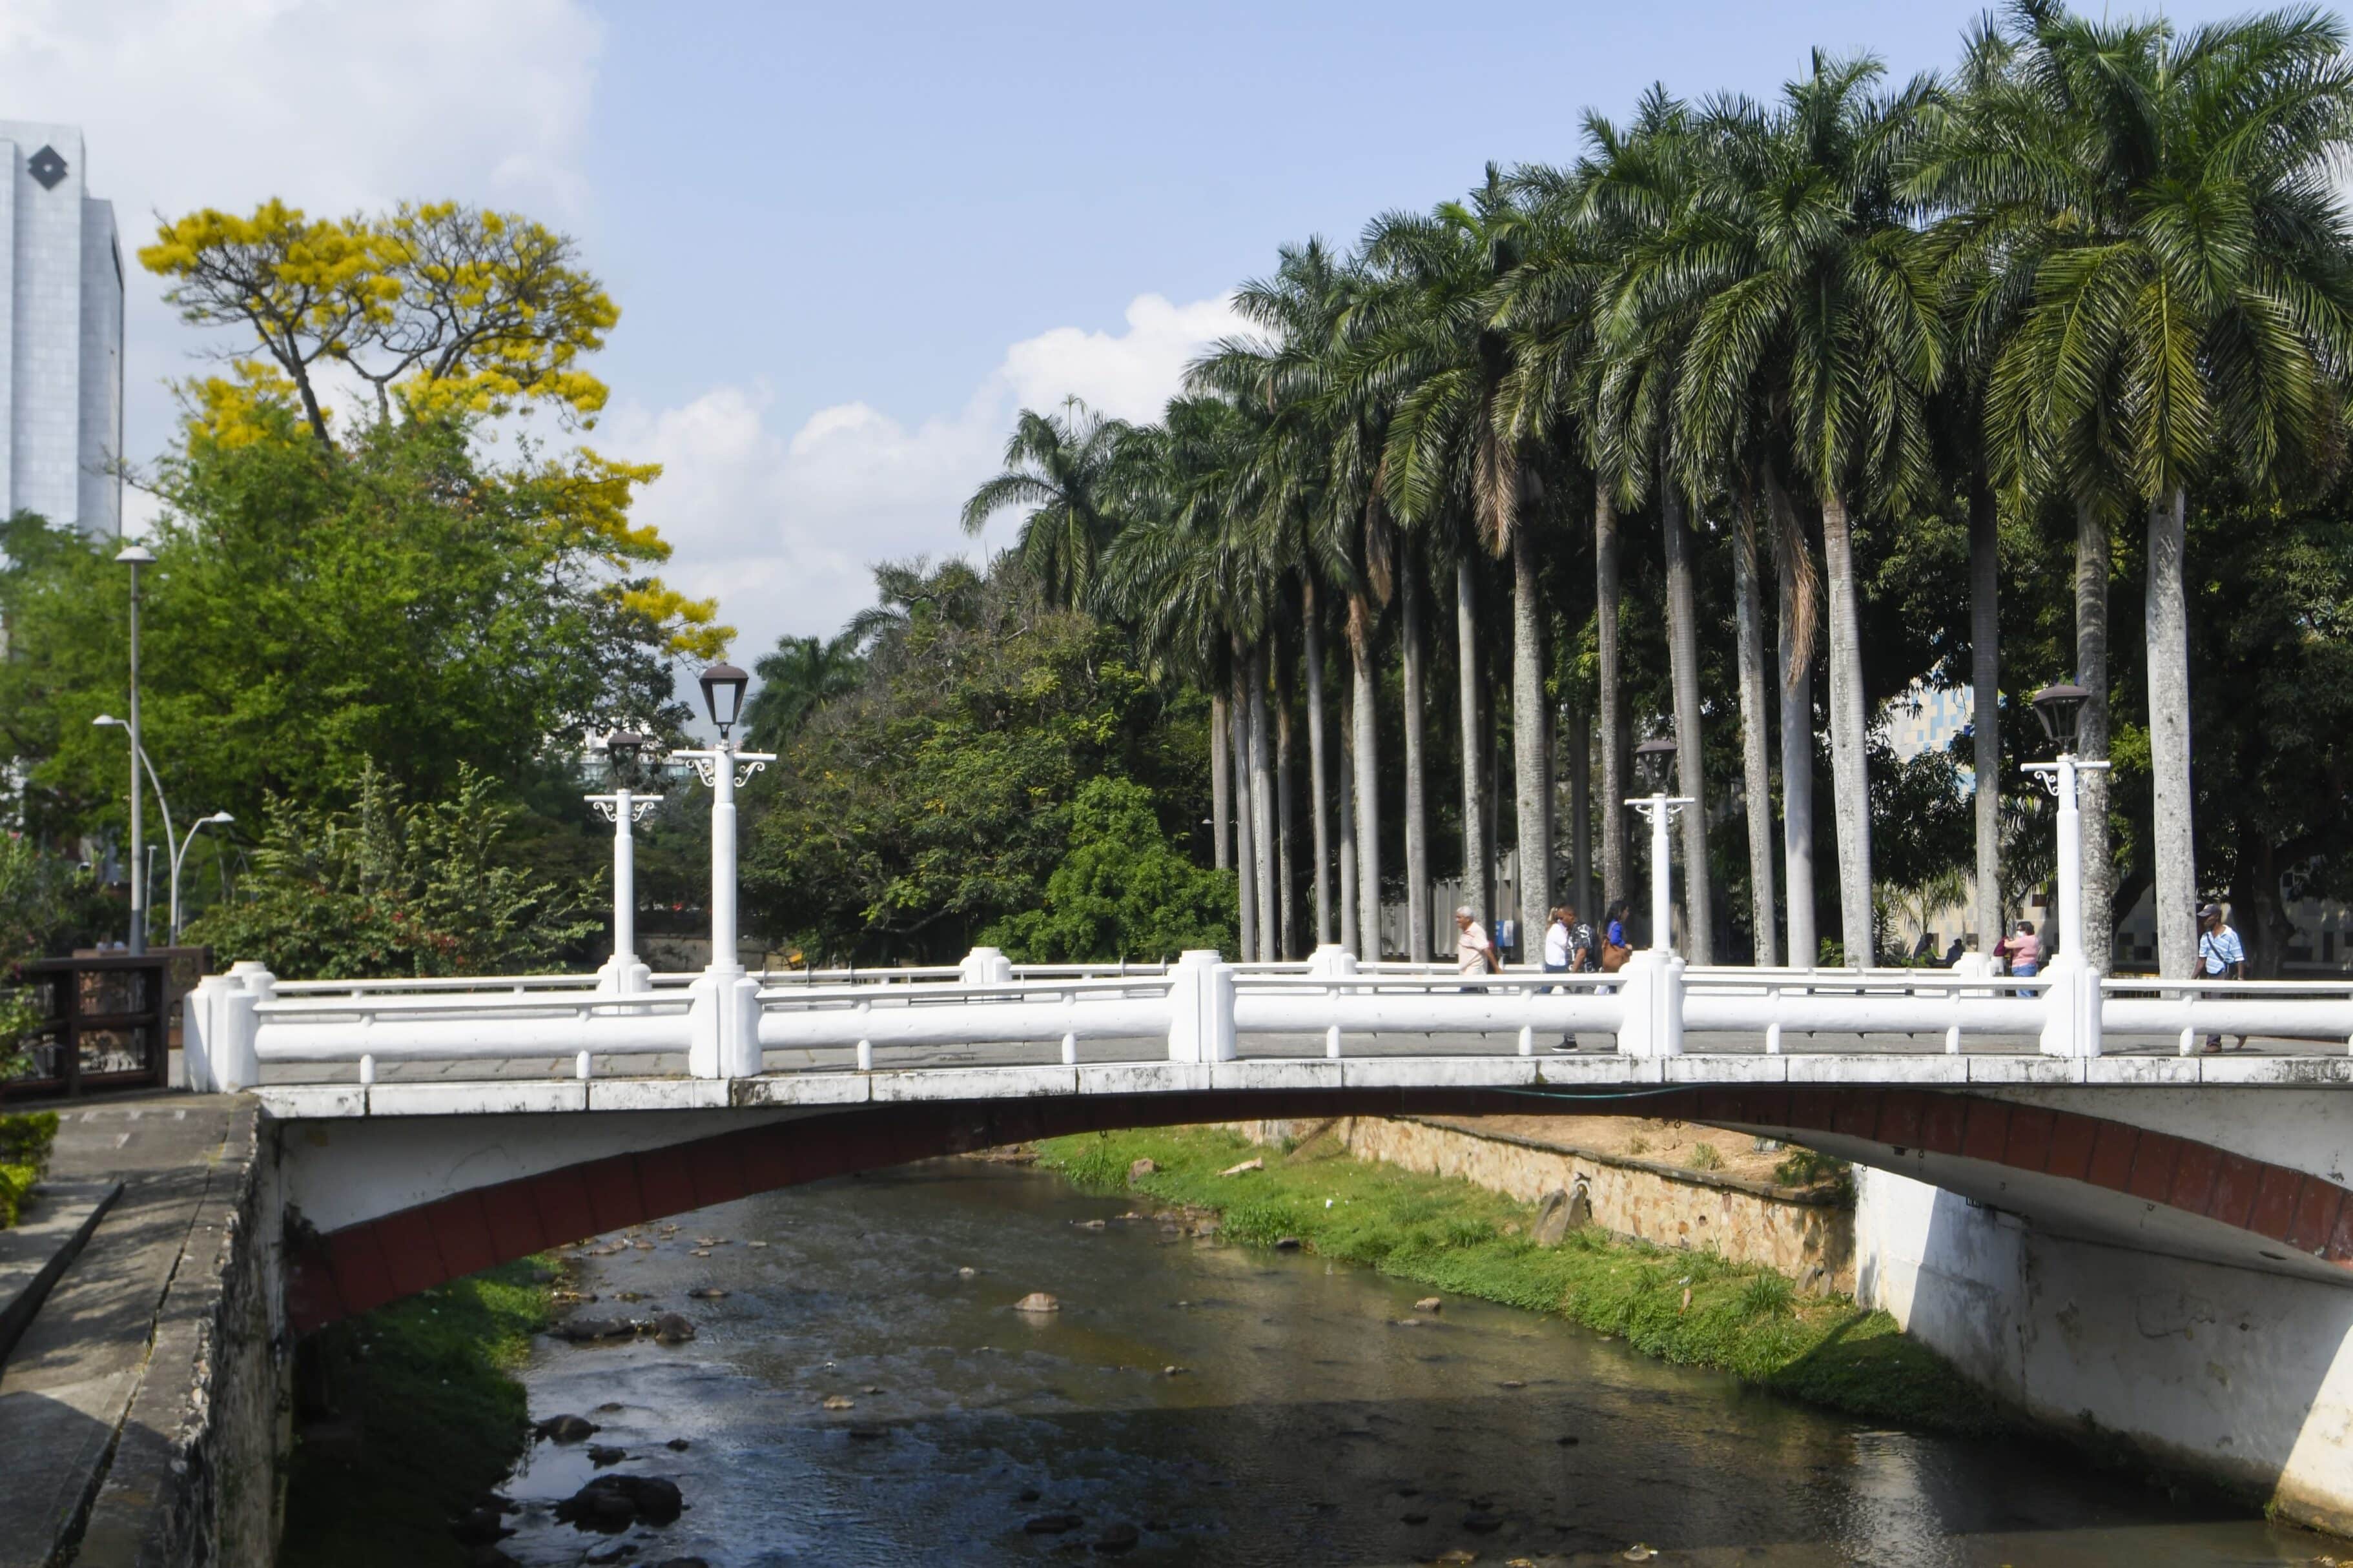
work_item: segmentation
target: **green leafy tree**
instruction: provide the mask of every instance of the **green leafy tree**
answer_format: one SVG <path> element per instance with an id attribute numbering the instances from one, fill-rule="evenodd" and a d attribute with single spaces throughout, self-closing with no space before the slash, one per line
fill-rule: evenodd
<path id="1" fill-rule="evenodd" d="M 364 763 L 349 805 L 318 805 L 275 795 L 268 802 L 265 831 L 236 900 L 216 906 L 189 928 L 189 940 L 208 944 L 228 960 L 258 960 L 286 979 L 533 973 L 558 967 L 602 926 L 586 910 L 584 887 L 559 885 L 510 861 L 505 841 L 520 812 L 501 800 L 490 778 L 464 766 L 446 798 L 412 800 L 384 773 Z"/>
<path id="2" fill-rule="evenodd" d="M 1236 885 L 1231 875 L 1200 867 L 1169 843 L 1155 813 L 1152 792 L 1129 779 L 1101 775 L 1083 784 L 1071 805 L 1068 850 L 1048 878 L 1039 907 L 1018 912 L 983 931 L 980 941 L 1002 948 L 1018 962 L 1081 962 L 1126 958 L 1166 959 L 1193 947 L 1230 951 L 1236 930 Z"/>
<path id="3" fill-rule="evenodd" d="M 829 640 L 810 637 L 786 637 L 772 652 L 756 660 L 753 672 L 760 683 L 744 710 L 747 749 L 774 752 L 789 742 L 824 705 L 855 689 L 864 672 L 855 632 L 845 632 Z"/>

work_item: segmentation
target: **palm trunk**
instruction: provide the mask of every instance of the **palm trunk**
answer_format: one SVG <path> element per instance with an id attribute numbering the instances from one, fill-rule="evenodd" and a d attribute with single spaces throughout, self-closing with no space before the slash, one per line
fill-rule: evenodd
<path id="1" fill-rule="evenodd" d="M 2184 574 L 2186 545 L 2186 493 L 2177 486 L 2148 509 L 2147 529 L 2147 578 L 2145 606 L 2151 768 L 2154 801 L 2152 841 L 2159 973 L 2169 979 L 2192 973 L 2196 957 L 2194 908 L 2200 887 L 2196 877 L 2190 744 L 2190 698 Z"/>
<path id="2" fill-rule="evenodd" d="M 1318 946 L 1333 942 L 1330 824 L 1327 810 L 1328 773 L 1323 680 L 1324 677 L 1320 622 L 1313 576 L 1303 574 L 1302 592 L 1310 779 L 1311 833 L 1314 862 L 1313 885 L 1315 940 Z"/>
<path id="3" fill-rule="evenodd" d="M 1211 692 L 1212 719 L 1210 738 L 1213 810 L 1213 865 L 1219 870 L 1231 868 L 1231 831 L 1229 700 L 1223 691 Z"/>
<path id="4" fill-rule="evenodd" d="M 1372 658 L 1372 605 L 1360 595 L 1351 596 L 1348 634 L 1351 645 L 1358 936 L 1360 957 L 1376 962 L 1382 956 L 1379 928 L 1381 876 L 1379 860 L 1377 688 Z"/>
<path id="5" fill-rule="evenodd" d="M 1273 812 L 1273 781 L 1270 750 L 1270 728 L 1266 699 L 1268 654 L 1262 638 L 1250 648 L 1248 663 L 1251 823 L 1255 852 L 1253 866 L 1257 889 L 1258 942 L 1255 956 L 1262 963 L 1275 959 L 1280 919 L 1276 905 L 1275 844 Z"/>
<path id="6" fill-rule="evenodd" d="M 2076 627 L 2076 681 L 2091 692 L 2079 715 L 2077 754 L 2088 761 L 2107 758 L 2110 731 L 2108 654 L 2112 535 L 2105 517 L 2091 505 L 2078 501 L 2075 601 Z M 2105 770 L 2087 770 L 2077 773 L 2081 823 L 2084 959 L 2096 973 L 2112 970 L 2116 869 L 2110 847 L 2109 775 Z"/>
<path id="7" fill-rule="evenodd" d="M 1511 547 L 1514 574 L 1514 754 L 1519 878 L 1519 945 L 1524 962 L 1541 952 L 1537 945 L 1546 926 L 1552 896 L 1552 854 L 1550 832 L 1550 736 L 1544 681 L 1544 632 L 1534 538 L 1526 518 L 1514 528 Z"/>
<path id="8" fill-rule="evenodd" d="M 1287 960 L 1300 955 L 1294 851 L 1297 838 L 1294 804 L 1295 785 L 1293 705 L 1291 699 L 1289 663 L 1283 657 L 1279 635 L 1272 641 L 1275 753 L 1276 854 L 1275 898 L 1279 919 L 1278 957 Z"/>
<path id="9" fill-rule="evenodd" d="M 1409 956 L 1415 962 L 1428 962 L 1431 952 L 1426 765 L 1423 729 L 1426 663 L 1419 563 L 1409 556 L 1402 566 L 1403 710 L 1405 762 L 1405 850 L 1408 887 Z"/>
<path id="10" fill-rule="evenodd" d="M 1481 775 L 1477 640 L 1472 563 L 1467 552 L 1456 563 L 1456 610 L 1458 653 L 1458 697 L 1461 746 L 1462 901 L 1472 907 L 1478 921 L 1483 925 L 1489 917 L 1486 882 L 1492 868 L 1482 864 L 1486 828 Z"/>
<path id="11" fill-rule="evenodd" d="M 1976 918 L 1979 952 L 1990 954 L 2007 922 L 2000 879 L 2000 786 L 1999 612 L 1999 520 L 1994 494 L 1980 474 L 1971 489 L 1970 508 L 1973 768 L 1975 772 L 1976 841 Z"/>
<path id="12" fill-rule="evenodd" d="M 1571 708 L 1565 725 L 1569 795 L 1568 812 L 1572 862 L 1573 897 L 1579 918 L 1595 921 L 1601 911 L 1594 903 L 1591 821 L 1591 722 L 1588 716 Z"/>
<path id="13" fill-rule="evenodd" d="M 1765 663 L 1757 539 L 1752 500 L 1744 493 L 1735 541 L 1737 661 L 1747 844 L 1749 852 L 1754 963 L 1768 968 L 1778 965 L 1768 728 L 1770 721 Z"/>
<path id="14" fill-rule="evenodd" d="M 1823 500 L 1823 533 L 1828 603 L 1833 803 L 1839 867 L 1841 937 L 1848 968 L 1867 968 L 1874 962 L 1865 697 L 1861 660 L 1858 596 L 1853 563 L 1852 527 L 1844 499 L 1832 490 Z"/>
<path id="15" fill-rule="evenodd" d="M 1343 754 L 1339 785 L 1339 841 L 1337 850 L 1337 894 L 1340 918 L 1338 923 L 1339 941 L 1347 952 L 1361 955 L 1362 947 L 1357 911 L 1357 856 L 1354 723 L 1351 709 L 1343 707 L 1340 722 Z"/>
<path id="16" fill-rule="evenodd" d="M 1595 484 L 1595 530 L 1597 592 L 1598 703 L 1600 740 L 1602 901 L 1605 909 L 1627 895 L 1628 833 L 1624 803 L 1626 796 L 1627 733 L 1619 620 L 1621 537 L 1614 503 L 1606 480 L 1597 478 Z"/>
<path id="17" fill-rule="evenodd" d="M 1779 681 L 1779 724 L 1783 806 L 1783 864 L 1788 963 L 1797 968 L 1812 968 L 1820 961 L 1816 920 L 1813 853 L 1815 838 L 1813 776 L 1814 750 L 1810 637 L 1800 642 L 1799 626 L 1810 624 L 1810 590 L 1799 554 L 1806 546 L 1788 496 L 1768 464 L 1764 474 L 1768 504 L 1774 517 L 1778 594 L 1777 655 Z"/>
<path id="18" fill-rule="evenodd" d="M 1667 615 L 1679 793 L 1694 803 L 1677 814 L 1682 829 L 1686 900 L 1686 959 L 1694 964 L 1713 963 L 1712 893 L 1706 839 L 1707 804 L 1704 794 L 1704 760 L 1699 687 L 1694 545 L 1681 487 L 1671 477 L 1663 482 L 1662 515 L 1665 551 Z"/>
<path id="19" fill-rule="evenodd" d="M 1229 706 L 1232 736 L 1230 751 L 1234 761 L 1235 815 L 1237 835 L 1235 865 L 1239 897 L 1240 958 L 1246 962 L 1256 954 L 1259 923 L 1253 826 L 1249 772 L 1250 745 L 1247 682 L 1248 662 L 1238 648 L 1231 678 L 1234 689 Z"/>

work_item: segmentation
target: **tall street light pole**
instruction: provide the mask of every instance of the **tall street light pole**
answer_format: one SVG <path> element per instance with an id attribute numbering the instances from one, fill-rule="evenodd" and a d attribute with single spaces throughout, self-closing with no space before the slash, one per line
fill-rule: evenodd
<path id="1" fill-rule="evenodd" d="M 132 743 L 130 809 L 131 911 L 128 949 L 134 956 L 146 952 L 147 900 L 140 775 L 143 756 L 140 744 L 139 628 L 139 567 L 154 563 L 155 557 L 142 546 L 131 543 L 119 552 L 114 560 L 130 569 L 129 625 L 129 729 Z"/>
<path id="2" fill-rule="evenodd" d="M 700 1077 L 728 1078 L 755 1074 L 759 1068 L 757 984 L 746 976 L 737 956 L 737 858 L 735 791 L 776 756 L 740 751 L 730 737 L 740 717 L 748 674 L 739 668 L 723 662 L 705 670 L 700 679 L 707 710 L 720 735 L 715 748 L 676 752 L 671 755 L 692 763 L 703 784 L 712 791 L 712 953 L 705 973 L 695 982 L 696 1006 L 710 1022 L 697 1025 L 690 1052 L 690 1071 Z"/>
<path id="3" fill-rule="evenodd" d="M 650 974 L 646 966 L 638 963 L 634 950 L 634 891 L 633 826 L 664 799 L 660 795 L 638 795 L 631 790 L 637 759 L 647 745 L 646 736 L 634 731 L 616 731 L 594 743 L 605 752 L 616 785 L 612 794 L 585 797 L 615 828 L 613 857 L 613 952 L 599 977 L 598 988 L 627 994 L 650 990 Z"/>

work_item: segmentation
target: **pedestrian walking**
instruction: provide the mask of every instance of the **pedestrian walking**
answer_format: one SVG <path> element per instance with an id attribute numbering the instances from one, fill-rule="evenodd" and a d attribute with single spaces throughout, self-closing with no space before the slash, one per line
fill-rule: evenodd
<path id="1" fill-rule="evenodd" d="M 2034 924 L 2031 921 L 2020 920 L 2013 932 L 1997 944 L 1996 956 L 2005 961 L 2008 972 L 2014 978 L 2031 978 L 2039 973 L 2040 943 Z"/>
<path id="2" fill-rule="evenodd" d="M 1584 951 L 1590 951 L 1591 927 L 1578 924 L 1573 906 L 1562 905 L 1554 907 L 1545 937 L 1543 967 L 1546 973 L 1577 973 L 1583 966 Z M 1573 1053 L 1579 1047 L 1572 1031 L 1552 1047 L 1556 1052 Z M 1553 991 L 1566 991 L 1567 987 L 1548 987 Z"/>
<path id="3" fill-rule="evenodd" d="M 2245 954 L 2240 935 L 2226 922 L 2221 906 L 2210 902 L 2200 910 L 2199 951 L 2200 973 L 2209 979 L 2243 980 L 2245 976 Z M 2218 1053 L 2222 1049 L 2221 1035 L 2209 1035 L 2203 1047 L 2206 1053 Z M 2236 1048 L 2244 1048 L 2247 1037 L 2241 1035 Z"/>
<path id="4" fill-rule="evenodd" d="M 1458 973 L 1464 975 L 1483 975 L 1499 970 L 1493 942 L 1468 905 L 1457 907 L 1454 916 L 1458 926 L 1457 960 Z"/>

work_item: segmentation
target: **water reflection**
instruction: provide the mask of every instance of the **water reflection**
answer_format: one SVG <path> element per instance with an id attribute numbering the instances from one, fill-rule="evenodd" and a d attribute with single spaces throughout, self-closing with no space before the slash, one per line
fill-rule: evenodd
<path id="1" fill-rule="evenodd" d="M 512 1489 L 527 1506 L 506 1549 L 523 1563 L 565 1563 L 632 1546 L 636 1563 L 692 1553 L 715 1565 L 989 1563 L 1065 1558 L 1215 1564 L 1411 1563 L 1471 1551 L 1480 1563 L 1613 1563 L 1641 1542 L 1664 1563 L 2198 1565 L 2308 1563 L 2323 1542 L 2207 1505 L 2189 1505 L 2042 1453 L 1876 1430 L 1741 1390 L 1726 1377 L 1665 1366 L 1557 1321 L 1451 1299 L 1437 1316 L 1413 1310 L 1420 1289 L 1310 1257 L 1255 1251 L 1177 1234 L 1034 1173 L 957 1162 L 765 1195 L 699 1214 L 653 1247 L 585 1260 L 584 1286 L 637 1313 L 686 1309 L 702 1331 L 682 1347 L 542 1345 L 526 1373 L 533 1415 L 589 1414 L 627 1471 L 674 1478 L 691 1505 L 681 1523 L 611 1541 L 554 1525 L 545 1510 L 596 1473 L 586 1447 L 541 1447 Z M 1032 1289 L 1058 1296 L 1060 1311 L 1024 1314 L 1010 1304 Z"/>

